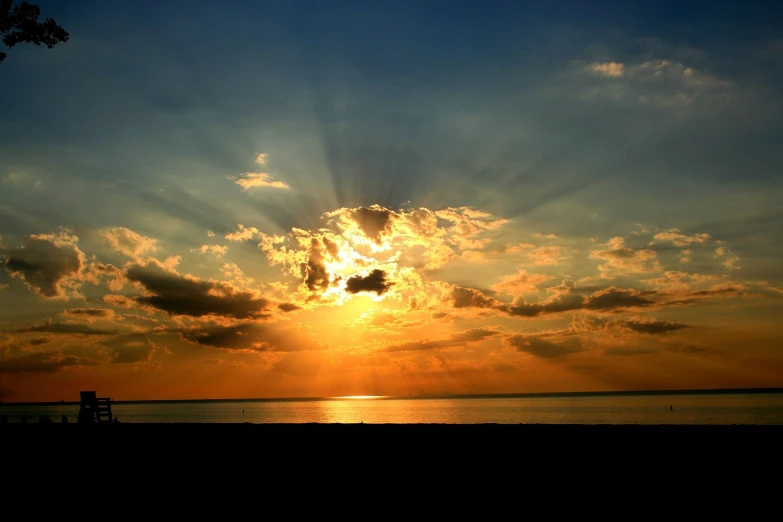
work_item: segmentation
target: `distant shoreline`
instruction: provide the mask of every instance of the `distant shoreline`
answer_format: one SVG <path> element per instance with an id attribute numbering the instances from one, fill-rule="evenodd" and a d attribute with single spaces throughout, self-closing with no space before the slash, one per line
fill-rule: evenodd
<path id="1" fill-rule="evenodd" d="M 554 398 L 587 397 L 636 396 L 702 395 L 783 393 L 783 386 L 774 388 L 744 388 L 710 389 L 665 390 L 570 392 L 514 393 L 502 394 L 424 394 L 404 396 L 368 396 L 368 400 L 421 400 L 444 399 L 487 399 L 510 398 Z M 291 402 L 345 400 L 352 397 L 292 397 L 290 398 L 275 398 L 185 399 L 135 400 L 112 400 L 112 404 L 172 404 L 214 402 L 228 403 L 251 402 Z M 36 406 L 79 405 L 80 401 L 46 401 L 42 402 L 0 402 L 0 406 Z"/>

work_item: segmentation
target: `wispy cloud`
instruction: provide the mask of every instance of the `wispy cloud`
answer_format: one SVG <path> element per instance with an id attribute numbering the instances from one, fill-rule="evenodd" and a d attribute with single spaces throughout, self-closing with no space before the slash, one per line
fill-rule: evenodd
<path id="1" fill-rule="evenodd" d="M 255 173 L 249 172 L 244 174 L 244 177 L 237 179 L 235 182 L 245 190 L 261 187 L 283 189 L 291 188 L 285 182 L 272 180 L 272 177 L 266 173 Z"/>
<path id="2" fill-rule="evenodd" d="M 137 258 L 145 254 L 151 253 L 157 251 L 157 240 L 152 238 L 146 237 L 125 227 L 114 227 L 98 231 L 99 235 L 105 239 L 115 250 L 131 258 Z"/>

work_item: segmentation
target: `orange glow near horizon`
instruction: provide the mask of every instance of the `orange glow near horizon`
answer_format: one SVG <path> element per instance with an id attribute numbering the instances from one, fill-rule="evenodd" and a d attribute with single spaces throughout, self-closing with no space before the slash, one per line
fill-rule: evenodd
<path id="1" fill-rule="evenodd" d="M 365 395 L 356 395 L 354 396 L 344 396 L 332 397 L 335 399 L 344 399 L 359 400 L 363 400 L 382 399 L 387 397 L 388 396 Z"/>

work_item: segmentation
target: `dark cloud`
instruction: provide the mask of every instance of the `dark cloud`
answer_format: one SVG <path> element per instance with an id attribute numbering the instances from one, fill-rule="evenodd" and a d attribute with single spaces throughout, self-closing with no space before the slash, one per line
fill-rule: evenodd
<path id="1" fill-rule="evenodd" d="M 492 298 L 485 296 L 481 291 L 471 288 L 466 288 L 457 286 L 453 288 L 451 296 L 453 301 L 454 308 L 466 308 L 470 307 L 483 308 L 495 308 L 503 304 Z"/>
<path id="2" fill-rule="evenodd" d="M 556 343 L 546 340 L 539 336 L 531 335 L 520 335 L 510 336 L 507 340 L 508 343 L 519 351 L 543 358 L 554 358 L 581 351 L 577 348 L 561 343 Z"/>
<path id="3" fill-rule="evenodd" d="M 221 359 L 206 359 L 202 361 L 202 364 L 207 365 L 212 365 L 219 364 L 223 362 Z"/>
<path id="4" fill-rule="evenodd" d="M 625 330 L 630 330 L 637 333 L 654 335 L 661 334 L 686 328 L 691 328 L 691 326 L 684 323 L 642 317 L 620 318 L 592 315 L 575 316 L 566 333 L 597 332 L 613 333 Z"/>
<path id="5" fill-rule="evenodd" d="M 382 350 L 386 352 L 413 351 L 433 350 L 465 345 L 470 343 L 480 341 L 498 335 L 499 331 L 486 328 L 477 328 L 454 334 L 447 339 L 437 340 L 426 340 L 414 341 L 397 345 L 389 346 Z"/>
<path id="6" fill-rule="evenodd" d="M 654 302 L 646 297 L 656 294 L 656 292 L 652 291 L 641 292 L 633 289 L 620 289 L 615 287 L 611 287 L 604 290 L 593 293 L 585 300 L 584 308 L 591 310 L 609 310 L 619 308 L 646 307 L 654 304 Z"/>
<path id="7" fill-rule="evenodd" d="M 333 259 L 339 259 L 339 249 L 338 244 L 325 237 L 323 239 L 323 244 L 326 251 Z"/>
<path id="8" fill-rule="evenodd" d="M 81 308 L 75 308 L 73 309 L 68 309 L 63 311 L 63 315 L 78 316 L 88 317 L 95 318 L 102 318 L 109 317 L 115 315 L 112 309 Z"/>
<path id="9" fill-rule="evenodd" d="M 672 321 L 666 321 L 654 319 L 644 320 L 636 319 L 638 320 L 626 320 L 622 321 L 623 326 L 639 333 L 652 334 L 662 334 L 670 331 L 674 331 L 686 328 L 690 328 L 691 326 L 683 323 Z"/>
<path id="10" fill-rule="evenodd" d="M 678 295 L 676 299 L 672 299 L 664 303 L 667 305 L 685 305 L 694 304 L 702 300 L 714 298 L 751 297 L 751 295 L 743 291 L 743 289 L 735 286 L 724 286 L 715 288 L 703 290 L 697 290 L 685 292 Z"/>
<path id="11" fill-rule="evenodd" d="M 300 264 L 300 271 L 306 285 L 309 290 L 314 292 L 319 290 L 323 291 L 327 289 L 332 281 L 326 267 L 321 242 L 316 238 L 311 238 L 311 244 L 307 263 Z"/>
<path id="12" fill-rule="evenodd" d="M 35 325 L 16 329 L 17 332 L 41 332 L 64 333 L 91 335 L 110 335 L 118 332 L 115 330 L 108 330 L 93 328 L 84 324 L 52 322 L 47 320 L 43 325 Z"/>
<path id="13" fill-rule="evenodd" d="M 284 312 L 290 312 L 303 309 L 299 306 L 293 303 L 279 303 L 278 308 Z"/>
<path id="14" fill-rule="evenodd" d="M 224 283 L 206 281 L 187 277 L 167 271 L 153 264 L 137 266 L 128 269 L 126 276 L 129 280 L 140 283 L 152 294 L 135 298 L 137 302 L 154 307 L 171 315 L 185 315 L 199 317 L 207 315 L 228 316 L 241 319 L 261 316 L 269 303 L 266 299 L 258 297 L 252 293 L 238 290 Z"/>
<path id="15" fill-rule="evenodd" d="M 44 297 L 51 298 L 61 297 L 65 294 L 62 285 L 63 281 L 68 278 L 79 274 L 83 266 L 83 253 L 73 244 L 61 242 L 56 244 L 46 238 L 31 236 L 23 238 L 21 247 L 10 249 L 0 247 L 0 256 L 5 257 L 0 263 L 10 275 L 17 277 L 25 281 L 32 291 Z"/>
<path id="16" fill-rule="evenodd" d="M 234 326 L 216 326 L 193 329 L 182 331 L 181 335 L 183 339 L 202 345 L 222 348 L 243 349 L 250 347 L 252 344 L 249 334 L 254 328 L 252 324 L 248 323 Z"/>
<path id="17" fill-rule="evenodd" d="M 523 300 L 518 300 L 512 305 L 507 305 L 493 298 L 488 297 L 478 290 L 471 288 L 454 287 L 451 295 L 454 308 L 493 308 L 512 316 L 525 317 L 536 317 L 540 315 L 582 310 L 606 311 L 620 309 L 646 307 L 653 305 L 655 301 L 648 299 L 657 293 L 653 291 L 642 292 L 632 289 L 623 289 L 612 287 L 597 291 L 586 297 L 575 287 L 558 287 L 558 292 L 548 299 L 535 303 L 527 303 Z"/>
<path id="18" fill-rule="evenodd" d="M 323 348 L 295 328 L 281 327 L 277 325 L 258 323 L 243 323 L 238 325 L 228 326 L 211 326 L 200 328 L 187 329 L 179 331 L 181 337 L 186 340 L 200 345 L 235 350 L 272 351 L 290 352 Z"/>
<path id="19" fill-rule="evenodd" d="M 385 293 L 394 283 L 386 282 L 386 275 L 383 270 L 375 269 L 368 276 L 364 277 L 357 275 L 350 278 L 346 281 L 346 291 L 352 294 L 363 292 L 374 292 L 378 295 Z"/>
<path id="20" fill-rule="evenodd" d="M 584 308 L 585 304 L 585 298 L 581 295 L 575 292 L 570 291 L 558 294 L 542 302 L 534 303 L 526 303 L 523 301 L 517 301 L 517 303 L 509 307 L 502 307 L 501 310 L 506 311 L 509 315 L 525 317 L 535 317 L 539 315 L 571 311 Z"/>
<path id="21" fill-rule="evenodd" d="M 71 366 L 86 366 L 98 364 L 94 361 L 89 359 L 51 351 L 53 352 L 42 352 L 32 353 L 8 360 L 0 361 L 0 373 L 12 374 L 19 373 L 53 373 L 58 371 L 63 368 Z"/>
<path id="22" fill-rule="evenodd" d="M 383 234 L 391 230 L 392 218 L 392 214 L 389 210 L 372 208 L 361 207 L 351 212 L 351 216 L 366 236 L 379 245 L 382 241 Z"/>

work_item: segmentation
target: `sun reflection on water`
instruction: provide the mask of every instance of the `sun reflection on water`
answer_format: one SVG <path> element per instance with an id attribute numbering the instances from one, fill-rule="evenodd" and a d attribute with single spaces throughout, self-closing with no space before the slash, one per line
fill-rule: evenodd
<path id="1" fill-rule="evenodd" d="M 333 397 L 333 399 L 357 399 L 361 400 L 378 399 L 382 399 L 387 397 L 388 396 L 368 395 L 356 395 L 354 396 L 345 396 Z"/>

